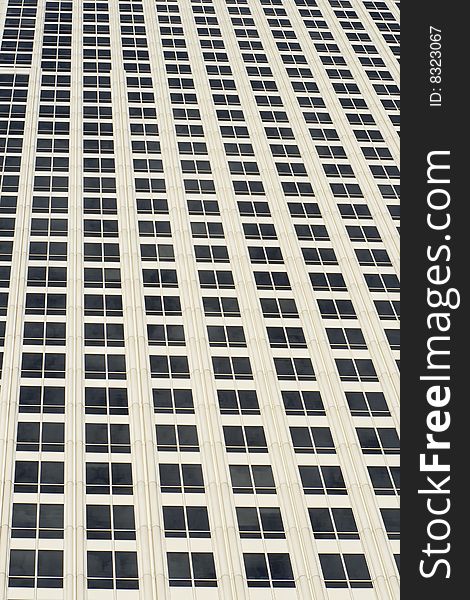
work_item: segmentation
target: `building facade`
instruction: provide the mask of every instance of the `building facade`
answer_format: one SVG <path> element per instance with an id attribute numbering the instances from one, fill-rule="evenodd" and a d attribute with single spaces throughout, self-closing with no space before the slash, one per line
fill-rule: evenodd
<path id="1" fill-rule="evenodd" d="M 0 598 L 7 600 L 347 600 L 395 600 L 398 596 L 398 183 L 398 2 L 358 0 L 57 0 L 0 0 L 0 329 L 2 361 L 0 402 Z"/>

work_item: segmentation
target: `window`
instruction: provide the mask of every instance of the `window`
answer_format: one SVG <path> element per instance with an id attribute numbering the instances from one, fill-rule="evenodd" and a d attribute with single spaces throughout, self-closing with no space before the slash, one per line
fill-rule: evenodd
<path id="1" fill-rule="evenodd" d="M 118 222 L 114 220 L 106 219 L 108 220 L 94 219 L 84 219 L 83 221 L 84 237 L 118 237 Z M 87 247 L 87 244 L 85 244 L 85 252 Z M 115 246 L 112 243 L 111 247 Z"/>
<path id="2" fill-rule="evenodd" d="M 342 273 L 309 273 L 310 278 L 313 289 L 317 291 L 347 291 L 346 285 Z"/>
<path id="3" fill-rule="evenodd" d="M 340 139 L 336 130 L 331 128 L 310 128 L 309 130 L 312 140 L 316 141 L 319 140 L 328 141 L 333 140 L 338 141 Z M 304 112 L 304 117 L 307 123 L 324 123 L 328 122 L 325 118 L 325 113 Z M 333 156 L 340 158 L 344 158 L 346 157 L 342 150 L 342 148 L 337 146 L 331 146 L 330 149 Z M 306 107 L 314 106 L 313 99 L 300 97 L 299 100 L 299 105 Z M 324 158 L 330 158 L 328 147 L 316 146 L 318 153 Z"/>
<path id="4" fill-rule="evenodd" d="M 267 332 L 270 346 L 274 348 L 306 348 L 307 346 L 303 331 L 301 327 L 267 327 Z"/>
<path id="5" fill-rule="evenodd" d="M 313 532 L 315 539 L 343 539 L 348 540 L 355 539 L 359 539 L 357 528 L 353 513 L 351 508 L 309 508 L 308 510 Z"/>
<path id="6" fill-rule="evenodd" d="M 328 159 L 332 158 L 337 159 L 346 159 L 347 157 L 344 148 L 341 146 L 333 146 L 335 145 L 327 146 L 323 146 L 317 145 L 316 148 L 318 154 L 320 158 L 324 158 Z"/>
<path id="7" fill-rule="evenodd" d="M 149 345 L 157 345 L 180 346 L 185 344 L 184 330 L 182 325 L 158 325 L 150 324 L 147 325 L 148 341 Z"/>
<path id="8" fill-rule="evenodd" d="M 376 495 L 400 495 L 400 474 L 399 467 L 371 466 L 368 469 L 369 475 Z"/>
<path id="9" fill-rule="evenodd" d="M 304 241 L 304 240 L 311 241 L 329 241 L 329 236 L 326 227 L 323 225 L 311 225 L 297 224 L 293 227 L 295 227 L 296 234 L 298 239 Z"/>
<path id="10" fill-rule="evenodd" d="M 281 248 L 277 247 L 250 246 L 248 249 L 251 263 L 256 264 L 283 264 L 284 260 L 282 255 Z"/>
<path id="11" fill-rule="evenodd" d="M 313 494 L 343 495 L 347 493 L 340 466 L 299 466 L 299 471 L 303 487 L 304 493 L 308 495 Z"/>
<path id="12" fill-rule="evenodd" d="M 19 409 L 19 413 L 54 413 L 63 414 L 65 410 L 65 389 L 61 387 L 56 387 L 46 386 L 42 387 L 38 386 L 20 386 Z"/>
<path id="13" fill-rule="evenodd" d="M 371 219 L 372 216 L 368 207 L 366 204 L 339 203 L 337 206 L 343 219 L 359 219 L 357 218 L 366 219 Z"/>
<path id="14" fill-rule="evenodd" d="M 229 257 L 228 252 L 226 246 L 207 245 L 195 245 L 194 247 L 195 257 L 197 262 L 207 262 L 222 263 L 229 262 Z"/>
<path id="15" fill-rule="evenodd" d="M 234 191 L 236 195 L 264 195 L 265 193 L 263 182 L 261 181 L 245 180 L 234 180 L 232 182 Z"/>
<path id="16" fill-rule="evenodd" d="M 323 163 L 323 169 L 327 177 L 354 177 L 354 173 L 352 168 L 349 164 L 345 164 Z"/>
<path id="17" fill-rule="evenodd" d="M 140 247 L 141 255 L 141 259 L 147 261 L 161 261 L 174 262 L 175 259 L 173 246 L 169 244 L 141 244 Z"/>
<path id="18" fill-rule="evenodd" d="M 55 494 L 62 494 L 64 490 L 64 462 L 40 461 L 15 461 L 14 492 L 23 493 L 38 493 L 36 492 Z"/>
<path id="19" fill-rule="evenodd" d="M 259 169 L 257 163 L 254 161 L 228 161 L 228 165 L 230 170 L 230 173 L 234 175 L 259 175 Z"/>
<path id="20" fill-rule="evenodd" d="M 282 110 L 260 110 L 259 112 L 261 119 L 264 123 L 288 123 L 289 119 L 287 118 L 287 114 Z"/>
<path id="21" fill-rule="evenodd" d="M 12 258 L 13 246 L 13 242 L 0 242 L 0 260 L 2 261 L 6 261 L 11 262 Z M 47 251 L 46 254 L 47 256 Z"/>
<path id="22" fill-rule="evenodd" d="M 372 417 L 390 416 L 390 412 L 383 393 L 381 392 L 345 392 L 347 402 L 352 416 L 361 416 Z"/>
<path id="23" fill-rule="evenodd" d="M 195 586 L 196 587 L 217 587 L 217 581 L 213 554 L 206 552 L 193 553 L 175 552 L 168 552 L 167 558 L 169 581 L 170 586 L 187 587 Z"/>
<path id="24" fill-rule="evenodd" d="M 294 576 L 289 555 L 285 553 L 268 553 L 267 555 L 260 553 L 244 553 L 243 556 L 248 587 L 295 587 Z"/>
<path id="25" fill-rule="evenodd" d="M 142 140 L 132 140 L 132 149 L 133 153 L 154 154 L 160 154 L 160 146 L 159 142 Z"/>
<path id="26" fill-rule="evenodd" d="M 203 142 L 178 142 L 178 150 L 180 154 L 187 155 L 207 155 L 207 145 Z"/>
<path id="27" fill-rule="evenodd" d="M 87 551 L 87 589 L 138 589 L 138 577 L 137 556 L 137 552 L 119 551 Z"/>
<path id="28" fill-rule="evenodd" d="M 66 191 L 68 190 L 68 176 L 42 176 L 36 175 L 34 178 L 34 191 L 51 191 L 55 192 Z M 9 191 L 10 189 L 13 191 L 17 191 L 17 184 L 18 178 L 14 176 L 4 176 L 2 190 Z"/>
<path id="29" fill-rule="evenodd" d="M 100 140 L 92 139 L 84 139 L 84 152 L 87 154 L 101 153 L 102 154 L 113 154 L 114 150 L 114 145 L 112 140 L 104 139 Z M 84 167 L 87 163 L 92 169 L 85 169 L 92 171 L 99 171 L 98 162 L 94 162 L 89 159 L 84 159 Z M 102 170 L 107 170 L 110 166 L 109 172 L 114 172 L 114 160 L 112 159 L 108 162 L 102 162 Z M 87 107 L 87 109 L 91 109 L 91 107 Z"/>
<path id="30" fill-rule="evenodd" d="M 191 233 L 193 238 L 224 238 L 224 233 L 222 223 L 214 222 L 191 222 Z"/>
<path id="31" fill-rule="evenodd" d="M 273 224 L 243 223 L 243 229 L 244 235 L 246 239 L 277 239 L 276 231 Z"/>
<path id="32" fill-rule="evenodd" d="M 159 463 L 159 472 L 161 491 L 163 493 L 204 493 L 204 482 L 201 464 L 169 464 Z"/>
<path id="33" fill-rule="evenodd" d="M 240 537 L 243 538 L 257 538 L 274 539 L 285 538 L 284 527 L 281 515 L 280 509 L 276 507 L 263 508 L 249 507 L 237 507 L 236 511 Z"/>
<path id="34" fill-rule="evenodd" d="M 296 380 L 300 381 L 304 380 L 308 380 L 312 381 L 316 379 L 312 363 L 309 358 L 274 358 L 274 360 L 277 376 L 279 380 Z"/>
<path id="35" fill-rule="evenodd" d="M 45 539 L 63 539 L 64 535 L 64 508 L 63 504 L 32 504 L 14 503 L 12 513 L 12 529 L 11 534 L 12 538 L 35 538 L 37 537 Z"/>
<path id="36" fill-rule="evenodd" d="M 101 504 L 99 505 L 86 505 L 86 514 L 87 539 L 92 539 L 109 540 L 113 539 L 118 540 L 134 540 L 136 536 L 135 531 L 134 507 L 131 505 L 116 505 L 112 506 Z"/>
<path id="37" fill-rule="evenodd" d="M 168 214 L 168 203 L 166 199 L 152 198 L 137 198 L 136 202 L 138 214 Z"/>
<path id="38" fill-rule="evenodd" d="M 361 329 L 357 328 L 326 328 L 326 331 L 330 347 L 334 349 L 367 349 L 367 347 Z"/>
<path id="39" fill-rule="evenodd" d="M 85 387 L 85 414 L 92 414 L 128 415 L 128 404 L 127 389 L 123 388 Z"/>
<path id="40" fill-rule="evenodd" d="M 84 294 L 84 312 L 85 316 L 123 316 L 122 301 L 122 297 L 119 295 L 110 295 L 88 294 Z M 107 335 L 108 339 L 111 336 Z"/>
<path id="41" fill-rule="evenodd" d="M 400 539 L 400 510 L 397 508 L 381 508 L 380 510 L 385 529 L 390 540 L 396 540 Z"/>
<path id="42" fill-rule="evenodd" d="M 84 340 L 85 346 L 102 346 L 115 347 L 124 346 L 124 328 L 122 324 L 114 323 L 84 323 Z"/>
<path id="43" fill-rule="evenodd" d="M 252 144 L 238 144 L 230 143 L 228 144 L 224 144 L 225 154 L 228 156 L 253 156 L 255 155 Z"/>
<path id="44" fill-rule="evenodd" d="M 290 197 L 295 196 L 313 196 L 315 195 L 311 184 L 306 182 L 288 181 L 290 182 L 281 182 L 282 188 L 285 195 Z"/>
<path id="45" fill-rule="evenodd" d="M 157 451 L 178 451 L 182 452 L 186 451 L 199 451 L 199 445 L 196 425 L 160 425 L 156 424 L 156 429 Z"/>
<path id="46" fill-rule="evenodd" d="M 399 280 L 396 275 L 392 274 L 379 274 L 372 273 L 368 274 L 364 274 L 365 280 L 370 292 L 382 292 L 386 291 L 391 292 L 399 292 L 400 288 Z"/>
<path id="47" fill-rule="evenodd" d="M 17 426 L 17 430 L 16 451 L 38 452 L 40 450 L 44 452 L 64 452 L 64 423 L 48 422 L 19 422 Z"/>
<path id="48" fill-rule="evenodd" d="M 290 433 L 295 453 L 307 453 L 328 454 L 335 453 L 335 447 L 329 427 L 290 427 Z"/>
<path id="49" fill-rule="evenodd" d="M 334 252 L 333 248 L 324 248 L 308 247 L 306 248 L 301 248 L 302 253 L 304 260 L 307 265 L 336 265 L 338 264 L 335 252 Z"/>
<path id="50" fill-rule="evenodd" d="M 84 287 L 113 288 L 121 288 L 121 277 L 119 269 L 109 268 L 84 268 Z M 66 286 L 66 281 L 65 281 L 59 285 Z M 66 273 L 64 273 L 64 278 L 66 278 Z M 50 281 L 48 285 L 51 285 Z"/>
<path id="51" fill-rule="evenodd" d="M 355 183 L 346 183 L 348 184 L 340 183 L 331 183 L 330 186 L 332 192 L 335 197 L 339 197 L 341 198 L 345 197 L 356 198 L 362 198 L 363 194 L 359 185 Z"/>
<path id="52" fill-rule="evenodd" d="M 290 390 L 281 392 L 286 415 L 296 415 L 315 416 L 324 415 L 325 413 L 323 402 L 319 391 L 302 391 Z"/>
<path id="53" fill-rule="evenodd" d="M 256 391 L 254 390 L 218 390 L 217 392 L 220 412 L 222 414 L 260 414 L 259 406 Z"/>
<path id="54" fill-rule="evenodd" d="M 266 452 L 268 451 L 267 444 L 263 428 L 262 426 L 223 426 L 223 430 L 226 448 L 226 452 L 251 452 L 255 453 Z"/>
<path id="55" fill-rule="evenodd" d="M 400 218 L 400 206 L 399 204 L 396 204 L 392 205 L 387 205 L 387 208 L 390 214 L 391 218 L 395 220 L 399 220 Z"/>
<path id="56" fill-rule="evenodd" d="M 290 282 L 287 273 L 282 272 L 256 271 L 254 273 L 257 289 L 282 290 L 290 290 L 291 288 Z"/>
<path id="57" fill-rule="evenodd" d="M 386 250 L 380 249 L 355 249 L 355 253 L 357 257 L 358 261 L 361 266 L 392 266 L 389 256 Z"/>
<path id="58" fill-rule="evenodd" d="M 10 557 L 9 576 L 8 583 L 9 587 L 48 588 L 63 588 L 63 552 L 59 550 L 10 550 Z"/>
<path id="59" fill-rule="evenodd" d="M 149 179 L 145 178 L 135 178 L 135 189 L 137 193 L 144 192 L 150 193 L 149 192 L 157 194 L 165 192 L 165 180 L 153 178 Z M 132 128 L 136 129 L 140 126 L 138 124 L 134 124 Z M 151 126 L 147 124 L 147 129 Z M 95 191 L 95 189 L 91 189 L 90 191 Z M 115 189 L 111 189 L 113 190 L 108 191 L 115 191 Z"/>
<path id="60" fill-rule="evenodd" d="M 181 305 L 179 297 L 175 296 L 144 296 L 146 314 L 160 316 L 166 315 L 171 316 L 171 315 L 180 316 L 181 314 Z"/>
<path id="61" fill-rule="evenodd" d="M 202 125 L 190 125 L 176 124 L 176 135 L 184 137 L 202 137 L 204 134 Z"/>
<path id="62" fill-rule="evenodd" d="M 216 379 L 253 379 L 250 361 L 248 357 L 212 357 L 212 361 L 214 373 Z"/>
<path id="63" fill-rule="evenodd" d="M 65 345 L 65 323 L 61 323 L 51 322 L 47 323 L 39 322 L 26 322 L 24 325 L 23 343 L 31 345 Z"/>
<path id="64" fill-rule="evenodd" d="M 126 364 L 124 355 L 111 355 L 85 354 L 85 379 L 126 379 Z"/>
<path id="65" fill-rule="evenodd" d="M 242 326 L 207 326 L 208 337 L 210 346 L 215 347 L 246 347 L 246 342 L 244 332 Z"/>
<path id="66" fill-rule="evenodd" d="M 26 294 L 26 299 L 25 314 L 30 315 L 66 315 L 66 298 L 65 294 Z"/>
<path id="67" fill-rule="evenodd" d="M 173 378 L 189 378 L 189 366 L 187 356 L 167 356 L 163 355 L 159 356 L 151 355 L 150 360 L 151 371 L 152 377 L 163 378 L 169 378 L 170 376 Z"/>
<path id="68" fill-rule="evenodd" d="M 5 316 L 6 316 L 7 312 L 8 302 L 8 293 L 6 293 L 2 292 L 1 294 L 0 292 L 0 315 Z M 25 313 L 28 314 L 26 309 Z"/>
<path id="69" fill-rule="evenodd" d="M 220 215 L 219 207 L 216 200 L 200 200 L 188 199 L 187 202 L 188 210 L 190 215 Z"/>
<path id="70" fill-rule="evenodd" d="M 132 472 L 130 463 L 100 463 L 88 462 L 86 465 L 86 493 L 91 494 L 105 494 L 128 495 L 133 494 L 132 485 Z"/>
<path id="71" fill-rule="evenodd" d="M 85 197 L 83 201 L 84 203 L 84 214 L 117 214 L 117 203 L 116 198 L 112 198 L 106 197 L 102 198 L 98 197 Z"/>
<path id="72" fill-rule="evenodd" d="M 160 388 L 152 390 L 153 397 L 154 411 L 156 413 L 165 413 L 169 414 L 173 413 L 180 414 L 193 414 L 194 412 L 193 398 L 191 389 L 164 389 Z"/>
<path id="73" fill-rule="evenodd" d="M 240 216 L 261 217 L 267 217 L 271 216 L 268 202 L 254 201 L 238 201 L 237 204 Z"/>
<path id="74" fill-rule="evenodd" d="M 1 266 L 0 267 L 0 287 L 9 287 L 10 281 L 10 277 L 11 267 Z M 30 285 L 30 267 L 28 270 L 28 285 Z M 44 271 L 45 273 L 45 268 Z"/>
<path id="75" fill-rule="evenodd" d="M 52 287 L 65 287 L 67 283 L 67 271 L 66 267 L 28 267 L 27 278 L 27 286 Z"/>
<path id="76" fill-rule="evenodd" d="M 21 375 L 24 377 L 43 378 L 41 377 L 56 378 L 65 378 L 65 354 L 45 353 L 47 354 L 33 353 L 23 353 L 22 358 Z"/>
<path id="77" fill-rule="evenodd" d="M 161 159 L 155 159 L 133 158 L 133 168 L 134 172 L 142 172 L 163 173 L 163 165 Z M 113 165 L 114 167 L 114 160 Z"/>
<path id="78" fill-rule="evenodd" d="M 29 251 L 29 260 L 42 260 L 63 261 L 67 261 L 67 242 L 39 242 L 30 242 Z M 11 242 L 2 242 L 0 245 L 0 254 L 1 260 L 11 260 Z"/>
<path id="79" fill-rule="evenodd" d="M 320 561 L 325 582 L 326 588 L 371 588 L 372 584 L 370 575 L 364 555 L 360 554 L 319 554 Z"/>
<path id="80" fill-rule="evenodd" d="M 264 317 L 269 318 L 296 318 L 299 316 L 296 304 L 294 299 L 261 298 L 260 301 Z"/>
<path id="81" fill-rule="evenodd" d="M 322 318 L 327 319 L 353 319 L 357 318 L 352 302 L 350 300 L 330 299 L 317 299 L 317 302 Z"/>
<path id="82" fill-rule="evenodd" d="M 400 317 L 400 302 L 398 301 L 378 300 L 374 300 L 374 304 L 377 312 L 380 319 L 387 320 L 398 320 Z"/>
<path id="83" fill-rule="evenodd" d="M 170 269 L 142 269 L 143 277 L 143 281 L 144 287 L 151 287 L 174 288 L 178 286 L 177 275 L 176 270 Z"/>
<path id="84" fill-rule="evenodd" d="M 276 488 L 273 476 L 271 465 L 229 465 L 233 493 L 250 494 L 276 494 Z"/>
<path id="85" fill-rule="evenodd" d="M 240 311 L 237 298 L 233 297 L 202 297 L 205 316 L 215 316 L 236 317 L 240 316 Z"/>
<path id="86" fill-rule="evenodd" d="M 105 453 L 130 453 L 130 444 L 129 425 L 115 423 L 111 424 L 103 423 L 85 423 L 85 434 L 86 452 Z"/>
<path id="87" fill-rule="evenodd" d="M 165 537 L 179 537 L 202 538 L 210 538 L 210 532 L 207 508 L 203 506 L 163 506 L 163 514 L 165 533 Z"/>
<path id="88" fill-rule="evenodd" d="M 270 144 L 271 153 L 275 157 L 294 157 L 299 158 L 301 155 L 298 146 L 290 144 Z M 289 202 L 289 207 L 291 204 Z"/>
<path id="89" fill-rule="evenodd" d="M 363 454 L 398 454 L 400 446 L 398 435 L 395 429 L 390 427 L 380 427 L 376 428 L 370 427 L 357 427 L 356 431 L 361 447 Z"/>
<path id="90" fill-rule="evenodd" d="M 235 287 L 233 276 L 231 271 L 205 271 L 198 271 L 200 286 L 203 289 L 234 289 Z"/>
<path id="91" fill-rule="evenodd" d="M 391 349 L 394 350 L 399 350 L 400 348 L 400 330 L 398 329 L 385 329 L 385 333 L 389 344 Z"/>
<path id="92" fill-rule="evenodd" d="M 370 359 L 335 359 L 336 366 L 339 374 L 342 381 L 378 381 L 378 378 L 372 362 Z"/>

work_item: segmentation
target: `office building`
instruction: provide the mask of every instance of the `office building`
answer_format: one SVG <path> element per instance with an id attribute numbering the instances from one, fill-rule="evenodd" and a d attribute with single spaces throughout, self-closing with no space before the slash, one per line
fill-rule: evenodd
<path id="1" fill-rule="evenodd" d="M 395 600 L 398 596 L 398 175 L 398 2 L 351 0 L 1 0 L 0 11 L 0 329 L 2 360 L 0 399 L 0 597 L 7 600 Z"/>

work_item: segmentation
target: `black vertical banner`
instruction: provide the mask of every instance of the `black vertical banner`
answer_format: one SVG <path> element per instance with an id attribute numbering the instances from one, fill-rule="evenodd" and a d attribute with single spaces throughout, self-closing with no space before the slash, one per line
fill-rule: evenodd
<path id="1" fill-rule="evenodd" d="M 470 336 L 468 290 L 470 242 L 470 198 L 463 181 L 470 168 L 468 101 L 469 82 L 466 76 L 470 33 L 464 12 L 465 3 L 429 1 L 402 3 L 402 279 L 402 468 L 403 472 L 402 541 L 402 598 L 449 599 L 466 597 L 466 542 L 470 533 L 468 491 L 470 487 L 470 456 L 469 403 L 464 378 L 470 371 L 470 351 L 466 342 Z"/>

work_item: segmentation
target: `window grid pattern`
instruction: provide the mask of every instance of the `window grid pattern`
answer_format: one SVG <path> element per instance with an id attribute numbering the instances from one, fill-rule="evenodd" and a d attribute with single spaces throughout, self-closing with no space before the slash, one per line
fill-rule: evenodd
<path id="1" fill-rule="evenodd" d="M 395 269 L 399 170 L 387 143 L 398 122 L 398 89 L 389 65 L 399 56 L 396 11 L 385 2 L 331 1 L 324 7 L 311 0 L 190 0 L 140 0 L 130 3 L 7 0 L 0 49 L 0 366 L 4 351 L 19 365 L 19 379 L 6 378 L 0 394 L 18 398 L 17 410 L 6 423 L 14 459 L 10 520 L 11 549 L 0 552 L 6 565 L 5 594 L 25 588 L 51 590 L 51 597 L 66 599 L 79 568 L 84 574 L 82 596 L 109 598 L 122 590 L 131 598 L 171 593 L 167 588 L 194 588 L 195 598 L 219 590 L 223 597 L 256 598 L 256 588 L 283 588 L 286 598 L 329 597 L 331 588 L 373 589 L 384 598 L 397 598 L 394 556 L 398 551 L 398 437 L 394 388 L 383 374 L 398 357 L 398 279 Z M 82 516 L 70 518 L 73 459 L 83 472 Z M 81 427 L 74 458 L 68 450 L 74 417 Z M 351 446 L 358 473 L 346 470 L 344 446 Z M 80 538 L 83 555 L 70 560 L 70 549 Z M 37 100 L 27 97 L 33 76 L 37 81 Z M 28 176 L 25 212 L 17 211 Z M 299 521 L 310 535 L 301 538 L 292 523 Z M 8 346 L 15 329 L 20 343 Z M 18 316 L 11 297 L 18 292 Z M 20 265 L 24 283 L 13 275 Z M 341 425 L 332 417 L 340 407 Z M 365 501 L 355 490 L 365 488 Z"/>

